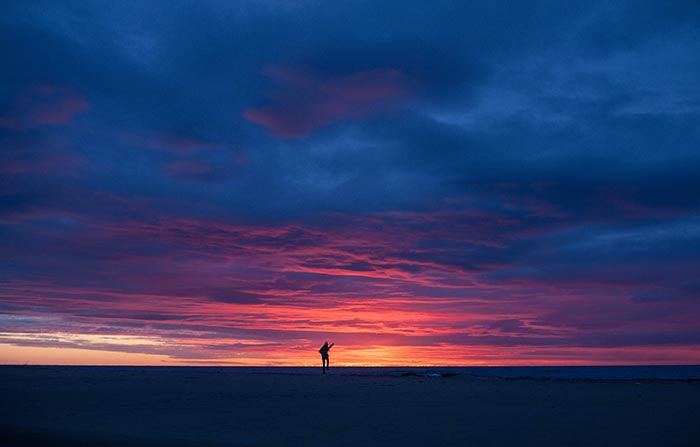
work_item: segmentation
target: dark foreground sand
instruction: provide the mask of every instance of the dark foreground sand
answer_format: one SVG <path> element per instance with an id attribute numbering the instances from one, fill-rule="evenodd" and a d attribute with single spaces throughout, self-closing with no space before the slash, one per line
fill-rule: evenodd
<path id="1" fill-rule="evenodd" d="M 313 446 L 392 446 L 700 446 L 700 381 L 646 381 L 524 380 L 464 377 L 393 377 L 269 374 L 242 374 L 201 370 L 115 369 L 16 367 L 0 367 L 0 446 L 50 445 L 55 446 Z"/>

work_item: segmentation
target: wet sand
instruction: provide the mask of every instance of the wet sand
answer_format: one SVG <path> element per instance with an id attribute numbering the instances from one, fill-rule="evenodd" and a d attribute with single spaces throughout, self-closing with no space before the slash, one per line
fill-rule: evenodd
<path id="1" fill-rule="evenodd" d="M 334 375 L 239 373 L 225 369 L 205 370 L 142 368 L 126 369 L 37 367 L 0 367 L 0 446 L 50 445 L 55 446 L 301 446 L 313 445 L 352 446 L 379 445 L 416 446 L 700 446 L 700 382 L 688 380 L 550 380 L 481 378 L 460 375 L 443 377 Z"/>

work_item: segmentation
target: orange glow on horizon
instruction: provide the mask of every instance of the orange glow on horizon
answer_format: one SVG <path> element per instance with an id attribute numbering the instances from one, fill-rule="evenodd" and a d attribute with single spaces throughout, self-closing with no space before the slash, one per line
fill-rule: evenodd
<path id="1" fill-rule="evenodd" d="M 695 346 L 612 348 L 571 348 L 564 352 L 557 350 L 556 354 L 545 348 L 520 347 L 498 348 L 487 346 L 466 347 L 445 345 L 437 346 L 361 346 L 349 347 L 335 345 L 331 352 L 331 366 L 538 366 L 551 365 L 555 366 L 616 365 L 689 364 L 682 359 L 692 358 L 700 359 L 700 348 Z M 293 366 L 314 367 L 320 365 L 320 357 L 317 352 L 319 346 L 297 347 L 269 350 L 263 347 L 218 358 L 177 358 L 164 354 L 134 353 L 100 349 L 56 347 L 22 346 L 0 343 L 0 365 L 62 365 L 137 366 Z"/>
<path id="2" fill-rule="evenodd" d="M 138 366 L 143 365 L 154 366 L 167 364 L 176 365 L 186 365 L 186 363 L 174 362 L 165 355 L 158 355 L 135 353 L 130 353 L 85 349 L 27 346 L 18 346 L 6 344 L 0 344 L 0 364 L 11 365 L 63 365 L 126 366 Z"/>

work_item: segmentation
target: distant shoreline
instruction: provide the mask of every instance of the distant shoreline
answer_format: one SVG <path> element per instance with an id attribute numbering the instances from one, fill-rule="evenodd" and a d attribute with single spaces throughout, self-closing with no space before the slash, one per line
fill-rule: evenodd
<path id="1" fill-rule="evenodd" d="M 597 365 L 595 366 L 419 366 L 340 366 L 331 368 L 331 374 L 345 376 L 430 377 L 442 377 L 461 376 L 483 378 L 521 379 L 567 379 L 590 380 L 700 380 L 700 365 L 663 365 L 607 366 Z M 33 369 L 78 370 L 82 369 L 97 370 L 134 370 L 170 372 L 184 371 L 213 372 L 225 372 L 229 374 L 273 374 L 316 375 L 321 367 L 309 366 L 202 366 L 197 365 L 179 366 L 152 365 L 142 366 L 101 365 L 0 365 L 0 369 L 9 369 L 26 368 Z"/>

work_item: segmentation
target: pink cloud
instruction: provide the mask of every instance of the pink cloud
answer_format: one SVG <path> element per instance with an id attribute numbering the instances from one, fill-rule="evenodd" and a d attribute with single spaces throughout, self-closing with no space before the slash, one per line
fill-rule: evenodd
<path id="1" fill-rule="evenodd" d="M 185 160 L 181 159 L 179 160 L 175 160 L 169 163 L 166 168 L 166 171 L 172 175 L 179 176 L 195 176 L 206 175 L 211 172 L 211 167 L 200 160 Z"/>
<path id="2" fill-rule="evenodd" d="M 79 171 L 86 166 L 85 160 L 76 154 L 50 154 L 43 158 L 35 160 L 15 160 L 3 163 L 0 167 L 0 173 L 9 174 L 24 174 L 28 173 L 44 175 L 51 174 L 58 172 L 65 177 L 75 177 L 79 175 Z"/>
<path id="3" fill-rule="evenodd" d="M 14 345 L 63 346 L 165 355 L 173 362 L 198 359 L 216 364 L 314 364 L 318 337 L 331 337 L 338 345 L 337 357 L 344 364 L 388 364 L 406 363 L 435 364 L 436 359 L 447 364 L 530 364 L 683 361 L 697 358 L 697 344 L 687 337 L 696 325 L 697 306 L 692 302 L 679 303 L 677 314 L 663 315 L 663 302 L 639 303 L 629 301 L 629 294 L 611 284 L 559 284 L 548 281 L 484 283 L 478 279 L 483 266 L 473 271 L 428 257 L 414 257 L 417 245 L 424 254 L 437 255 L 444 248 L 416 243 L 450 235 L 430 231 L 441 218 L 453 222 L 491 217 L 507 227 L 511 221 L 497 213 L 469 210 L 463 213 L 380 213 L 362 217 L 334 215 L 318 226 L 295 223 L 255 225 L 158 215 L 147 221 L 82 222 L 78 239 L 61 232 L 72 253 L 89 252 L 91 247 L 111 248 L 95 258 L 96 270 L 83 266 L 62 274 L 58 282 L 43 279 L 0 283 L 1 301 L 13 309 L 12 331 L 3 342 Z M 151 343 L 135 345 L 133 339 L 105 338 L 104 334 L 152 339 Z M 456 227 L 455 238 L 473 239 L 463 227 Z"/>
<path id="4" fill-rule="evenodd" d="M 282 138 L 293 138 L 304 137 L 316 129 L 342 119 L 360 117 L 387 106 L 391 101 L 407 95 L 407 83 L 404 75 L 398 70 L 390 68 L 380 68 L 358 72 L 350 75 L 328 78 L 320 78 L 301 71 L 286 68 L 272 67 L 263 72 L 275 81 L 279 88 L 269 93 L 270 101 L 267 105 L 246 110 L 243 116 L 248 120 L 263 126 L 275 135 Z"/>
<path id="5" fill-rule="evenodd" d="M 71 150 L 70 142 L 66 138 L 54 137 L 50 151 L 46 148 L 28 141 L 17 140 L 7 143 L 3 148 L 4 156 L 0 166 L 0 173 L 7 174 L 16 174 L 59 175 L 65 177 L 74 177 L 79 175 L 80 171 L 88 165 L 87 161 L 77 153 Z"/>
<path id="6" fill-rule="evenodd" d="M 201 140 L 196 138 L 176 134 L 153 132 L 141 132 L 143 133 L 127 134 L 122 136 L 122 141 L 127 144 L 141 146 L 152 149 L 169 151 L 182 154 L 190 153 L 197 150 L 208 149 L 218 149 L 222 147 L 222 143 Z"/>
<path id="7" fill-rule="evenodd" d="M 0 116 L 0 127 L 16 130 L 25 130 L 47 125 L 59 125 L 71 122 L 75 116 L 91 108 L 87 100 L 69 86 L 44 84 L 35 84 L 17 95 L 13 108 L 8 112 Z"/>

